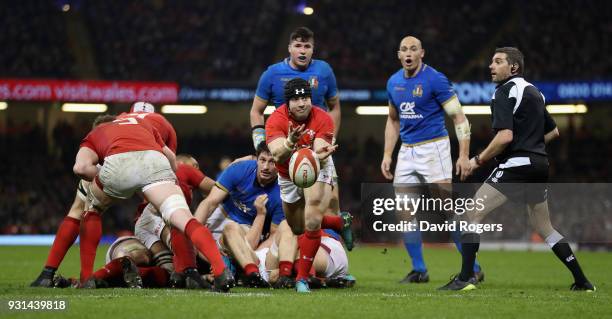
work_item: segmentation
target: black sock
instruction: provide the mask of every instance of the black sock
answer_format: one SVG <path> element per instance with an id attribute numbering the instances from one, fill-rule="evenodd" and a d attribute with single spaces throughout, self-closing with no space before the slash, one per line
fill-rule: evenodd
<path id="1" fill-rule="evenodd" d="M 573 276 L 576 283 L 583 283 L 587 281 L 587 280 L 576 258 L 573 253 L 571 248 L 568 243 L 564 241 L 560 241 L 551 248 L 555 254 L 561 261 L 571 272 Z"/>
<path id="2" fill-rule="evenodd" d="M 462 251 L 462 265 L 461 272 L 459 275 L 459 279 L 463 281 L 467 281 L 474 276 L 473 270 L 476 257 L 476 253 L 478 252 L 480 243 L 480 235 L 476 233 L 465 233 L 461 235 Z"/>

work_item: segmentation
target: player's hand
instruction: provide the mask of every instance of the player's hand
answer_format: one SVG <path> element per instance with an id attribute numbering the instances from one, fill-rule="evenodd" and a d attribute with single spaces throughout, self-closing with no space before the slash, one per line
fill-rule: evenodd
<path id="1" fill-rule="evenodd" d="M 293 123 L 289 122 L 288 134 L 287 138 L 291 144 L 294 144 L 298 142 L 301 137 L 305 132 L 305 124 L 302 124 L 296 127 L 293 127 Z"/>
<path id="2" fill-rule="evenodd" d="M 254 208 L 255 206 L 258 215 L 265 215 L 267 212 L 266 205 L 268 201 L 268 195 L 266 194 L 262 194 L 258 196 L 257 196 L 254 203 Z"/>
<path id="3" fill-rule="evenodd" d="M 394 176 L 393 175 L 390 170 L 391 168 L 392 160 L 391 156 L 385 155 L 381 163 L 381 171 L 384 177 L 389 180 L 392 180 Z"/>
<path id="4" fill-rule="evenodd" d="M 461 157 L 457 160 L 456 165 L 456 175 L 460 176 L 460 180 L 463 181 L 470 175 L 472 170 L 471 166 L 470 161 L 467 157 Z"/>
<path id="5" fill-rule="evenodd" d="M 331 155 L 331 154 L 335 152 L 338 147 L 337 143 L 336 145 L 328 145 L 316 150 L 315 152 L 320 161 L 324 160 Z"/>
<path id="6" fill-rule="evenodd" d="M 470 159 L 469 163 L 470 167 L 470 171 L 472 172 L 480 167 L 477 162 L 475 158 L 476 157 L 474 157 Z"/>

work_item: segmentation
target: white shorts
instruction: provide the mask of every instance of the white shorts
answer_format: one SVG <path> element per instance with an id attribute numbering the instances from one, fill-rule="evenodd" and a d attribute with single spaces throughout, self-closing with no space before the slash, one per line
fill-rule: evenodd
<path id="1" fill-rule="evenodd" d="M 266 268 L 266 262 L 267 254 L 270 249 L 271 248 L 266 247 L 256 250 L 255 253 L 259 261 L 258 267 L 261 278 L 265 280 L 267 282 L 269 282 L 269 272 Z"/>
<path id="2" fill-rule="evenodd" d="M 99 173 L 99 181 L 102 183 L 104 192 L 111 197 L 123 199 L 130 198 L 137 191 L 143 192 L 154 185 L 162 183 L 176 183 L 176 177 L 167 158 L 160 152 L 151 150 L 120 153 L 112 155 L 105 158 L 104 163 Z"/>
<path id="3" fill-rule="evenodd" d="M 402 145 L 399 152 L 395 171 L 394 184 L 396 186 L 403 184 L 408 184 L 429 183 L 452 178 L 452 164 L 449 139 L 447 137 L 425 143 L 412 146 Z"/>
<path id="4" fill-rule="evenodd" d="M 278 179 L 278 183 L 280 187 L 280 196 L 282 201 L 288 203 L 294 203 L 301 199 L 304 196 L 303 189 L 295 185 L 289 178 L 285 178 L 279 175 Z M 335 167 L 333 160 L 330 156 L 326 162 L 325 166 L 321 168 L 316 182 L 322 182 L 334 186 Z M 336 177 L 336 183 L 337 181 L 337 175 Z"/>
<path id="5" fill-rule="evenodd" d="M 134 231 L 135 237 L 139 239 L 144 244 L 147 249 L 150 249 L 154 243 L 161 240 L 162 231 L 166 225 L 162 218 L 156 210 L 153 205 L 149 203 L 144 209 L 142 213 L 136 222 Z M 171 250 L 169 243 L 166 243 Z"/>
<path id="6" fill-rule="evenodd" d="M 229 220 L 223 212 L 219 205 L 208 218 L 206 222 L 206 225 L 209 229 L 218 245 L 220 247 L 219 239 L 221 238 L 223 230 L 225 226 L 229 221 Z"/>
<path id="7" fill-rule="evenodd" d="M 89 186 L 89 182 L 86 181 L 81 179 L 78 184 L 77 188 L 77 192 L 76 194 L 84 203 L 87 199 L 88 192 Z"/>
<path id="8" fill-rule="evenodd" d="M 346 253 L 341 243 L 335 239 L 330 237 L 325 236 L 321 238 L 321 248 L 326 250 L 329 256 L 328 259 L 327 267 L 325 271 L 325 278 L 329 279 L 343 277 L 348 274 L 348 258 Z"/>
<path id="9" fill-rule="evenodd" d="M 116 249 L 119 244 L 127 240 L 134 239 L 134 240 L 138 240 L 139 239 L 134 236 L 123 236 L 118 238 L 112 243 L 108 249 L 106 254 L 105 263 L 108 263 L 114 259 L 117 258 L 119 251 Z M 135 248 L 140 248 L 139 245 L 135 245 Z"/>

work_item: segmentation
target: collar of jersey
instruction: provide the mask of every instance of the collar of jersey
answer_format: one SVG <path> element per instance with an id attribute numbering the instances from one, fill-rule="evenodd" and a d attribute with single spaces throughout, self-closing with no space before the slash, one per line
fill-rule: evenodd
<path id="1" fill-rule="evenodd" d="M 402 67 L 402 75 L 404 79 L 411 79 L 415 78 L 424 71 L 424 70 L 427 65 L 424 63 L 422 63 L 421 67 L 414 76 L 410 77 L 406 77 L 405 72 L 405 71 Z"/>
<path id="2" fill-rule="evenodd" d="M 288 57 L 284 59 L 284 63 L 292 70 L 300 72 L 304 72 L 304 71 L 308 70 L 309 67 L 313 64 L 314 60 L 314 59 L 311 58 L 311 60 L 309 64 L 306 68 L 307 69 L 302 70 L 298 69 L 295 69 L 290 65 L 289 60 L 290 62 L 290 57 Z"/>
<path id="3" fill-rule="evenodd" d="M 496 89 L 506 84 L 512 80 L 518 78 L 522 78 L 522 76 L 516 75 L 509 77 L 505 82 L 497 85 L 496 88 Z"/>

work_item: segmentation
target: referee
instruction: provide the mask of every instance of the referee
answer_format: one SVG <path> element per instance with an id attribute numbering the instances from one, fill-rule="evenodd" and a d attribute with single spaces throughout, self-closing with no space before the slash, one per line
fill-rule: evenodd
<path id="1" fill-rule="evenodd" d="M 518 49 L 513 47 L 497 48 L 490 65 L 492 81 L 498 84 L 491 103 L 492 119 L 492 127 L 496 134 L 485 150 L 470 160 L 470 166 L 472 171 L 495 157 L 499 164 L 476 193 L 475 199 L 484 199 L 484 209 L 469 211 L 465 214 L 469 223 L 476 225 L 480 223 L 488 213 L 505 203 L 509 199 L 513 201 L 526 203 L 531 221 L 539 235 L 544 238 L 555 254 L 571 272 L 574 278 L 570 290 L 594 291 L 595 287 L 586 278 L 567 241 L 551 225 L 547 201 L 548 161 L 544 145 L 559 135 L 555 122 L 546 110 L 544 97 L 537 88 L 522 77 L 524 69 L 524 56 Z M 473 232 L 463 232 L 461 237 L 463 248 L 461 272 L 440 290 L 471 290 L 476 288 L 473 268 L 480 241 L 480 234 Z"/>

